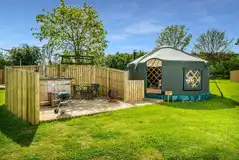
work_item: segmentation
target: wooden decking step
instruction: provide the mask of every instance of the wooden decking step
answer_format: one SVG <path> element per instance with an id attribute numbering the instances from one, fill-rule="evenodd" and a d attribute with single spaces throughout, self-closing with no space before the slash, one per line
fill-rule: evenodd
<path id="1" fill-rule="evenodd" d="M 148 98 L 144 98 L 145 101 L 148 101 L 154 103 L 163 103 L 165 101 L 162 99 L 158 99 Z"/>

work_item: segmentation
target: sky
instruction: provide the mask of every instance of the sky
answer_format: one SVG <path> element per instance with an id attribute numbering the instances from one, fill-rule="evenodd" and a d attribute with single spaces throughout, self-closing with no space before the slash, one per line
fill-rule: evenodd
<path id="1" fill-rule="evenodd" d="M 109 42 L 105 54 L 113 54 L 117 52 L 127 52 L 131 53 L 134 49 L 146 51 L 151 51 L 156 45 L 156 40 L 158 35 L 166 26 L 175 24 L 186 25 L 193 37 L 191 42 L 187 49 L 189 53 L 194 45 L 195 41 L 199 36 L 202 33 L 211 28 L 215 28 L 227 32 L 228 39 L 239 38 L 239 12 L 238 8 L 239 4 L 239 0 L 84 0 L 65 0 L 67 5 L 81 6 L 85 2 L 95 7 L 99 14 L 99 19 L 103 21 L 104 26 L 108 33 L 107 38 Z M 59 6 L 61 0 L 0 0 L 0 48 L 8 49 L 24 43 L 31 45 L 43 46 L 44 42 L 39 42 L 32 34 L 31 28 L 35 28 L 40 26 L 36 23 L 36 15 L 42 13 L 42 9 L 50 11 L 55 7 Z M 239 52 L 239 47 L 235 45 L 232 49 L 237 52 Z"/>

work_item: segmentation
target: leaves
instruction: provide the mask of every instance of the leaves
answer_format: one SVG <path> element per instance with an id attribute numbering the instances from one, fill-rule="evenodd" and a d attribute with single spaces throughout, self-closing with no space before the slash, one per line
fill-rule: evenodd
<path id="1" fill-rule="evenodd" d="M 181 50 L 185 50 L 185 49 L 189 44 L 192 37 L 192 35 L 187 33 L 188 30 L 185 25 L 173 25 L 166 27 L 159 35 L 157 41 L 156 39 L 157 47 L 160 47 L 164 45 L 172 46 L 173 47 Z"/>
<path id="2" fill-rule="evenodd" d="M 205 33 L 201 34 L 199 38 L 198 38 L 194 47 L 195 52 L 202 52 L 206 53 L 213 54 L 221 52 L 230 52 L 231 44 L 233 40 L 228 40 L 225 31 L 221 31 L 214 29 L 210 29 Z"/>
<path id="3" fill-rule="evenodd" d="M 64 0 L 61 0 L 61 5 L 58 7 L 53 9 L 53 11 L 37 15 L 36 19 L 37 23 L 41 24 L 39 30 L 35 29 L 33 35 L 41 41 L 45 39 L 50 41 L 49 43 L 53 44 L 63 50 L 73 51 L 76 56 L 83 55 L 92 55 L 100 59 L 104 55 L 104 51 L 107 46 L 107 41 L 105 40 L 107 32 L 104 29 L 102 21 L 98 20 L 99 16 L 95 9 L 91 6 L 90 6 L 85 3 L 82 8 L 78 7 L 69 6 L 65 5 Z"/>
<path id="4" fill-rule="evenodd" d="M 12 63 L 12 65 L 20 65 L 21 62 L 21 65 L 36 65 L 40 63 L 42 59 L 42 56 L 40 48 L 36 46 L 30 46 L 26 44 L 23 44 L 23 45 L 19 47 L 15 47 L 11 49 L 8 51 L 9 59 Z"/>
<path id="5" fill-rule="evenodd" d="M 127 68 L 127 64 L 133 61 L 133 54 L 129 53 L 121 53 L 117 52 L 116 54 L 112 55 L 107 55 L 105 58 L 105 63 L 107 67 L 112 68 L 123 70 L 126 70 Z M 135 51 L 136 53 L 136 58 L 138 58 L 148 53 L 141 51 Z"/>

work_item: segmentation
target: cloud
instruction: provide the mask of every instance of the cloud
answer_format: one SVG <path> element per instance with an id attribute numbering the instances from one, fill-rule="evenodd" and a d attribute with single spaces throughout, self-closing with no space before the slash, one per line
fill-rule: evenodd
<path id="1" fill-rule="evenodd" d="M 140 22 L 129 26 L 124 29 L 124 32 L 130 34 L 146 34 L 155 32 L 159 32 L 160 30 L 164 28 L 163 26 L 159 24 L 155 21 L 140 21 Z"/>
<path id="2" fill-rule="evenodd" d="M 109 35 L 108 38 L 110 40 L 123 40 L 127 38 L 127 35 L 125 34 L 111 34 L 113 35 Z"/>
<path id="3" fill-rule="evenodd" d="M 214 23 L 217 21 L 215 17 L 206 15 L 207 16 L 204 16 L 199 20 L 200 22 L 209 24 Z"/>

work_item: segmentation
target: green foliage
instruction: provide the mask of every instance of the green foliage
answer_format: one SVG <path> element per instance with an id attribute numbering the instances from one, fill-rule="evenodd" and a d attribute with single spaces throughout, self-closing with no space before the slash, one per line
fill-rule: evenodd
<path id="1" fill-rule="evenodd" d="M 11 65 L 11 61 L 7 59 L 6 55 L 2 55 L 4 54 L 0 52 L 0 69 L 4 69 L 5 66 L 7 66 Z"/>
<path id="2" fill-rule="evenodd" d="M 231 54 L 221 53 L 213 53 L 215 54 L 201 53 L 197 54 L 193 53 L 192 55 L 197 56 L 206 60 L 210 62 L 210 73 L 212 74 L 212 78 L 221 79 L 229 79 L 230 77 L 230 71 L 235 70 L 239 70 L 239 55 L 237 54 L 229 53 Z"/>
<path id="3" fill-rule="evenodd" d="M 203 159 L 207 160 L 218 159 L 238 159 L 239 155 L 238 149 L 239 147 L 239 115 L 238 117 L 239 108 L 238 104 L 239 98 L 239 83 L 234 83 L 227 81 L 217 81 L 225 96 L 224 100 L 219 97 L 220 94 L 214 83 L 210 83 L 211 91 L 215 95 L 209 101 L 193 102 L 155 104 L 110 112 L 93 116 L 89 116 L 67 120 L 45 123 L 41 123 L 38 127 L 29 125 L 28 123 L 21 121 L 15 116 L 6 111 L 5 107 L 0 107 L 0 159 L 42 159 L 46 160 L 59 159 L 105 159 L 112 160 L 143 159 L 179 159 L 184 160 Z M 5 95 L 0 90 L 0 97 Z"/>
<path id="4" fill-rule="evenodd" d="M 131 53 L 121 53 L 117 52 L 116 54 L 112 55 L 107 55 L 105 58 L 105 63 L 106 67 L 113 68 L 121 70 L 126 70 L 127 68 L 127 64 L 131 62 L 132 60 L 133 62 L 133 54 Z M 146 52 L 140 51 L 136 51 L 136 58 L 140 57 L 146 54 Z"/>
<path id="5" fill-rule="evenodd" d="M 156 41 L 157 45 L 157 47 L 160 47 L 164 45 L 172 46 L 173 47 L 181 50 L 185 50 L 185 49 L 189 44 L 192 37 L 192 35 L 187 33 L 188 30 L 185 25 L 172 25 L 167 27 L 166 27 L 159 35 Z"/>
<path id="6" fill-rule="evenodd" d="M 12 65 L 20 65 L 21 62 L 21 65 L 35 65 L 39 64 L 42 60 L 42 56 L 41 49 L 39 47 L 35 46 L 30 46 L 26 44 L 23 44 L 23 45 L 19 47 L 15 47 L 11 49 L 8 52 L 10 62 L 11 60 Z"/>
<path id="7" fill-rule="evenodd" d="M 209 29 L 206 33 L 202 33 L 199 38 L 198 38 L 194 47 L 194 51 L 197 52 L 202 52 L 206 53 L 213 54 L 221 52 L 227 53 L 225 52 L 230 52 L 231 44 L 233 40 L 229 40 L 228 41 L 227 36 L 225 31 L 220 31 L 216 29 Z"/>
<path id="8" fill-rule="evenodd" d="M 36 21 L 41 24 L 40 29 L 31 29 L 35 32 L 33 34 L 41 41 L 45 39 L 49 40 L 49 44 L 57 46 L 64 50 L 73 51 L 76 56 L 84 55 L 91 56 L 95 56 L 98 61 L 103 59 L 104 51 L 107 46 L 107 42 L 105 39 L 107 33 L 104 29 L 103 22 L 98 20 L 99 16 L 97 12 L 93 7 L 88 5 L 85 2 L 83 8 L 71 6 L 66 6 L 64 0 L 61 0 L 61 5 L 58 7 L 53 9 L 53 11 L 37 15 Z"/>
<path id="9" fill-rule="evenodd" d="M 48 43 L 49 44 L 44 45 L 42 48 L 42 52 L 44 55 L 46 59 L 47 57 L 48 61 L 48 62 L 50 65 L 57 62 L 58 61 L 58 57 L 55 53 L 55 52 L 58 48 L 54 45 L 52 45 Z"/>

